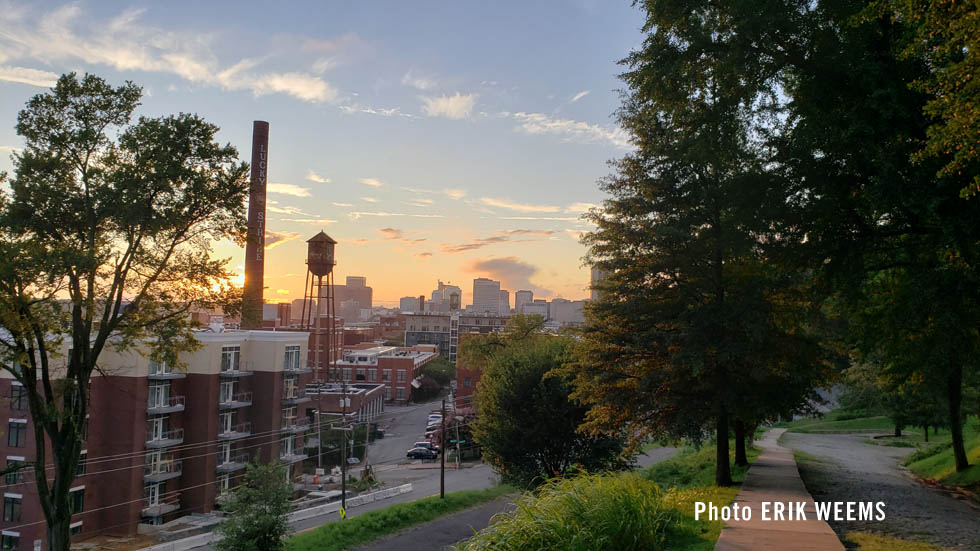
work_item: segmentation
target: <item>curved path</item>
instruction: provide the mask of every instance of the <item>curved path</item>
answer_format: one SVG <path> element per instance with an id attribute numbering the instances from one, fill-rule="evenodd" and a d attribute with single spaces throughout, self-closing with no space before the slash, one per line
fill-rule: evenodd
<path id="1" fill-rule="evenodd" d="M 955 549 L 980 550 L 980 513 L 964 499 L 917 482 L 901 465 L 901 461 L 912 449 L 874 445 L 866 442 L 871 435 L 786 433 L 781 440 L 782 445 L 807 453 L 816 459 L 801 462 L 801 471 L 808 487 L 816 499 L 823 501 L 885 501 L 886 519 L 881 522 L 864 522 L 830 523 L 839 534 L 855 530 L 872 532 L 912 540 L 926 541 L 934 545 Z"/>
<path id="2" fill-rule="evenodd" d="M 751 519 L 727 522 L 715 546 L 715 551 L 843 551 L 844 547 L 828 524 L 816 519 L 813 500 L 800 477 L 792 451 L 779 445 L 777 441 L 786 429 L 774 429 L 767 432 L 764 438 L 756 442 L 762 451 L 750 468 L 735 499 L 735 503 L 751 509 Z M 804 509 L 806 520 L 763 520 L 763 502 L 806 502 Z"/>

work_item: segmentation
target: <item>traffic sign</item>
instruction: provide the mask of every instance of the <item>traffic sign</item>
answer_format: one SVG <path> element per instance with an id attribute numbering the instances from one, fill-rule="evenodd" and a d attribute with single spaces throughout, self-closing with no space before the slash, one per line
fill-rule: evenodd
<path id="1" fill-rule="evenodd" d="M 339 513 L 342 520 L 344 520 L 346 517 L 346 511 L 344 507 L 342 505 L 339 510 Z"/>

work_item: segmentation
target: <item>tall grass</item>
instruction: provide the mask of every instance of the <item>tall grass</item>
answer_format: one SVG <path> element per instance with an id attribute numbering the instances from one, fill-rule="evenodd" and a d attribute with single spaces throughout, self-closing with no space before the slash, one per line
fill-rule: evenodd
<path id="1" fill-rule="evenodd" d="M 502 551 L 597 551 L 602 550 L 635 551 L 655 551 L 665 549 L 667 533 L 671 524 L 677 521 L 679 512 L 665 506 L 663 493 L 656 485 L 630 473 L 601 475 L 583 475 L 549 482 L 532 495 L 527 495 L 519 500 L 514 511 L 497 515 L 492 525 L 456 548 L 460 551 L 481 551 L 490 549 Z"/>

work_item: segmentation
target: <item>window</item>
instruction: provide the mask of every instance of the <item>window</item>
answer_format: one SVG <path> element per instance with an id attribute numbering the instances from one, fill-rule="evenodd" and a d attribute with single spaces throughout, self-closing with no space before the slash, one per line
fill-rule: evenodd
<path id="1" fill-rule="evenodd" d="M 150 441 L 159 440 L 163 439 L 166 431 L 167 421 L 167 417 L 163 416 L 159 417 L 153 417 L 148 420 L 148 432 Z"/>
<path id="2" fill-rule="evenodd" d="M 232 432 L 233 420 L 233 413 L 223 413 L 219 415 L 219 432 L 223 433 L 227 433 Z"/>
<path id="3" fill-rule="evenodd" d="M 281 441 L 281 448 L 280 457 L 285 457 L 294 455 L 295 449 L 295 437 L 296 436 L 292 435 L 285 438 Z"/>
<path id="4" fill-rule="evenodd" d="M 403 388 L 397 388 L 396 391 L 396 399 L 400 400 L 404 400 L 405 398 L 405 389 Z"/>
<path id="5" fill-rule="evenodd" d="M 161 490 L 162 483 L 158 483 L 156 484 L 152 484 L 145 487 L 145 491 L 144 493 L 147 500 L 147 506 L 151 507 L 156 506 L 160 504 Z"/>
<path id="6" fill-rule="evenodd" d="M 19 550 L 19 535 L 14 535 L 5 533 L 0 540 L 0 547 L 3 551 L 14 550 Z"/>
<path id="7" fill-rule="evenodd" d="M 89 419 L 87 415 L 86 418 L 83 422 L 80 433 L 81 433 L 81 438 L 83 441 L 87 441 L 89 434 Z"/>
<path id="8" fill-rule="evenodd" d="M 165 362 L 158 362 L 151 360 L 149 364 L 149 371 L 150 375 L 161 375 L 171 373 L 171 370 L 168 370 Z"/>
<path id="9" fill-rule="evenodd" d="M 219 464 L 226 464 L 231 462 L 231 443 L 221 443 L 219 449 L 219 454 L 218 458 Z"/>
<path id="10" fill-rule="evenodd" d="M 391 369 L 384 369 L 382 373 L 382 381 L 385 382 L 390 382 L 391 380 Z"/>
<path id="11" fill-rule="evenodd" d="M 78 522 L 70 525 L 70 535 L 77 535 L 81 533 L 82 531 L 83 522 L 80 521 Z"/>
<path id="12" fill-rule="evenodd" d="M 239 369 L 240 361 L 240 346 L 222 346 L 221 367 L 221 371 L 236 371 Z"/>
<path id="13" fill-rule="evenodd" d="M 343 380 L 346 381 L 350 381 L 351 379 L 351 368 L 343 368 Z"/>
<path id="14" fill-rule="evenodd" d="M 406 371 L 402 369 L 398 369 L 400 370 L 397 370 L 397 382 L 402 383 L 406 382 Z"/>
<path id="15" fill-rule="evenodd" d="M 220 385 L 220 392 L 219 403 L 225 403 L 233 400 L 234 392 L 234 380 L 229 382 L 222 382 Z"/>
<path id="16" fill-rule="evenodd" d="M 76 489 L 71 489 L 69 496 L 71 514 L 77 514 L 84 511 L 84 487 L 80 487 Z"/>
<path id="17" fill-rule="evenodd" d="M 11 385 L 11 409 L 16 410 L 26 410 L 28 406 L 27 390 L 22 386 L 17 384 Z"/>
<path id="18" fill-rule="evenodd" d="M 298 370 L 300 365 L 300 346 L 296 345 L 296 346 L 285 346 L 284 363 L 284 370 Z"/>
<path id="19" fill-rule="evenodd" d="M 472 385 L 472 379 L 468 377 L 467 377 L 465 378 L 464 379 L 464 387 L 471 387 Z"/>
<path id="20" fill-rule="evenodd" d="M 20 522 L 21 518 L 21 511 L 22 499 L 19 495 L 5 494 L 4 498 L 3 519 L 6 522 Z"/>
<path id="21" fill-rule="evenodd" d="M 218 477 L 219 492 L 222 496 L 230 491 L 230 474 L 223 474 Z"/>
<path id="22" fill-rule="evenodd" d="M 377 380 L 377 369 L 372 369 L 368 371 L 368 380 L 371 382 L 376 382 Z"/>
<path id="23" fill-rule="evenodd" d="M 151 408 L 166 407 L 169 403 L 169 398 L 170 384 L 154 384 L 149 387 L 148 406 Z"/>
<path id="24" fill-rule="evenodd" d="M 87 452 L 83 451 L 80 456 L 79 461 L 77 465 L 76 472 L 76 476 L 81 476 L 85 474 L 87 469 Z"/>
<path id="25" fill-rule="evenodd" d="M 366 380 L 366 370 L 363 368 L 357 368 L 356 373 L 356 380 L 358 381 L 362 381 Z"/>
<path id="26" fill-rule="evenodd" d="M 288 376 L 284 378 L 284 399 L 292 399 L 298 397 L 298 378 L 295 376 Z"/>
<path id="27" fill-rule="evenodd" d="M 10 422 L 8 425 L 8 446 L 13 447 L 24 447 L 26 443 L 26 429 L 27 427 L 26 422 Z"/>
<path id="28" fill-rule="evenodd" d="M 391 388 L 387 386 L 385 388 L 385 399 L 387 400 L 391 400 Z"/>
<path id="29" fill-rule="evenodd" d="M 5 476 L 5 484 L 10 485 L 16 484 L 23 481 L 23 477 L 24 469 L 22 469 L 6 473 Z M 22 460 L 7 459 L 7 469 L 18 465 L 22 465 L 26 462 Z"/>

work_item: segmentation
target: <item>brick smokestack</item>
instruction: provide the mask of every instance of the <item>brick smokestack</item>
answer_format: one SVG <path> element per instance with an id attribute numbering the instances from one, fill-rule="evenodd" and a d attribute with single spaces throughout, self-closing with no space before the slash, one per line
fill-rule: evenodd
<path id="1" fill-rule="evenodd" d="M 248 233 L 246 247 L 244 290 L 241 325 L 242 329 L 253 329 L 261 327 L 262 321 L 263 288 L 264 284 L 264 265 L 266 197 L 268 161 L 268 145 L 269 123 L 264 121 L 254 121 L 251 166 L 251 180 L 248 213 Z"/>

